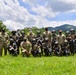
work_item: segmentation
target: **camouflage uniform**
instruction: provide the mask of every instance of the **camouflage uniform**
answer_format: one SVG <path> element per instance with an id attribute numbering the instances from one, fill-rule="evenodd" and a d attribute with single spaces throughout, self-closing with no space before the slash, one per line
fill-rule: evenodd
<path id="1" fill-rule="evenodd" d="M 23 56 L 29 57 L 30 56 L 31 48 L 31 43 L 27 40 L 28 41 L 24 41 L 21 43 L 22 55 Z"/>
<path id="2" fill-rule="evenodd" d="M 8 44 L 7 48 L 9 52 L 9 54 L 14 55 L 12 56 L 17 56 L 17 46 L 15 42 L 14 44 L 14 41 L 11 37 L 10 42 L 10 44 Z"/>
<path id="3" fill-rule="evenodd" d="M 35 37 L 32 41 L 32 48 L 31 52 L 34 57 L 39 56 L 41 57 L 41 52 L 40 47 L 37 43 Z"/>
<path id="4" fill-rule="evenodd" d="M 37 45 L 40 46 L 40 49 L 43 56 L 43 52 L 42 43 L 43 41 L 42 36 L 40 31 L 37 31 L 37 34 L 35 38 L 36 38 Z"/>
<path id="5" fill-rule="evenodd" d="M 49 31 L 45 31 L 43 34 L 43 38 L 45 41 L 45 38 L 48 38 L 50 42 L 51 40 L 51 32 Z"/>
<path id="6" fill-rule="evenodd" d="M 51 51 L 52 52 L 50 44 L 48 38 L 45 38 L 45 42 L 43 43 L 43 47 L 45 55 L 46 56 L 47 56 L 51 55 Z"/>
<path id="7" fill-rule="evenodd" d="M 52 44 L 51 42 L 52 49 L 53 51 L 53 45 L 54 47 L 56 40 L 57 42 L 57 35 L 55 30 L 53 30 L 52 33 Z"/>
<path id="8" fill-rule="evenodd" d="M 64 34 L 62 34 L 62 30 L 60 30 L 59 33 L 59 35 L 57 35 L 57 40 L 60 46 L 62 46 L 62 45 L 64 42 L 66 38 Z"/>
<path id="9" fill-rule="evenodd" d="M 45 28 L 45 32 L 43 32 L 43 38 L 44 42 L 46 37 L 47 38 L 49 39 L 49 43 L 51 47 L 51 42 L 52 36 L 51 32 L 47 29 L 49 28 Z"/>
<path id="10" fill-rule="evenodd" d="M 75 52 L 74 47 L 74 41 L 70 36 L 69 45 L 70 51 L 73 56 Z"/>
<path id="11" fill-rule="evenodd" d="M 61 48 L 57 41 L 56 40 L 54 47 L 53 46 L 53 51 L 55 55 L 60 56 L 62 55 Z"/>
<path id="12" fill-rule="evenodd" d="M 7 47 L 8 39 L 8 35 L 5 33 L 1 33 L 0 36 L 0 56 L 2 56 L 2 51 L 4 47 L 4 55 L 7 55 Z"/>
<path id="13" fill-rule="evenodd" d="M 63 45 L 62 46 L 62 53 L 64 56 L 68 56 L 70 54 L 70 50 L 68 41 L 66 40 L 65 40 Z"/>
<path id="14" fill-rule="evenodd" d="M 32 39 L 35 38 L 35 34 L 31 31 L 30 32 L 27 36 L 29 42 L 32 43 Z"/>
<path id="15" fill-rule="evenodd" d="M 73 29 L 70 30 L 70 35 L 73 41 L 75 38 L 75 30 Z"/>

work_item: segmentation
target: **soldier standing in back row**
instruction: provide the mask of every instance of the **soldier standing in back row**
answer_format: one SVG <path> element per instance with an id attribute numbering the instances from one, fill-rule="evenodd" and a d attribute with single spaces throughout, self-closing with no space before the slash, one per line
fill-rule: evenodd
<path id="1" fill-rule="evenodd" d="M 64 34 L 62 34 L 62 30 L 59 30 L 59 35 L 57 36 L 57 40 L 59 44 L 61 47 L 62 49 L 62 46 L 66 38 Z"/>
<path id="2" fill-rule="evenodd" d="M 52 52 L 53 50 L 53 45 L 54 47 L 56 40 L 57 42 L 57 35 L 55 30 L 52 30 L 52 42 L 51 47 L 52 45 Z"/>
<path id="3" fill-rule="evenodd" d="M 2 56 L 2 51 L 4 47 L 4 55 L 7 55 L 7 47 L 8 39 L 8 35 L 6 34 L 4 29 L 2 29 L 2 32 L 0 34 L 0 56 Z"/>
<path id="4" fill-rule="evenodd" d="M 35 38 L 35 35 L 31 30 L 27 36 L 28 40 L 32 45 L 32 39 Z"/>
<path id="5" fill-rule="evenodd" d="M 50 31 L 49 31 L 47 27 L 45 28 L 45 32 L 43 32 L 43 39 L 45 42 L 45 38 L 48 38 L 48 40 L 51 47 L 51 39 L 52 35 Z"/>
<path id="6" fill-rule="evenodd" d="M 36 38 L 37 45 L 40 46 L 41 52 L 42 56 L 43 54 L 43 50 L 42 43 L 43 41 L 42 36 L 40 31 L 37 31 L 37 34 L 35 38 Z"/>
<path id="7" fill-rule="evenodd" d="M 75 30 L 73 29 L 70 30 L 70 35 L 73 41 L 75 38 Z"/>

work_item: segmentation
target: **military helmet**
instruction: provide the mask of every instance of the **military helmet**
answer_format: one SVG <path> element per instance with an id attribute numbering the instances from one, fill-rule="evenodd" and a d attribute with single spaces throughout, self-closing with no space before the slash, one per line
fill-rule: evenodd
<path id="1" fill-rule="evenodd" d="M 70 31 L 74 31 L 73 27 L 71 30 L 70 28 Z"/>
<path id="2" fill-rule="evenodd" d="M 64 43 L 68 43 L 67 39 L 66 41 L 65 39 Z"/>
<path id="3" fill-rule="evenodd" d="M 52 30 L 52 33 L 56 33 L 56 30 Z"/>
<path id="4" fill-rule="evenodd" d="M 32 42 L 36 42 L 36 39 L 34 38 L 33 37 Z"/>
<path id="5" fill-rule="evenodd" d="M 25 43 L 27 39 L 25 36 L 24 39 Z"/>
<path id="6" fill-rule="evenodd" d="M 42 32 L 38 31 L 37 30 L 37 34 L 40 34 Z"/>
<path id="7" fill-rule="evenodd" d="M 11 37 L 10 41 L 14 41 Z"/>
<path id="8" fill-rule="evenodd" d="M 10 43 L 14 43 L 14 41 L 11 37 L 10 42 Z"/>
<path id="9" fill-rule="evenodd" d="M 70 28 L 70 32 L 74 32 L 76 31 L 72 28 L 71 30 Z"/>
<path id="10" fill-rule="evenodd" d="M 49 40 L 49 38 L 45 38 L 45 41 L 48 42 Z"/>
<path id="11" fill-rule="evenodd" d="M 70 32 L 68 31 L 66 31 L 66 34 L 70 34 Z"/>
<path id="12" fill-rule="evenodd" d="M 33 45 L 34 44 L 36 43 L 36 39 L 34 37 L 32 40 Z"/>
<path id="13" fill-rule="evenodd" d="M 24 31 L 21 31 L 21 34 L 25 34 Z"/>
<path id="14" fill-rule="evenodd" d="M 31 29 L 30 31 L 31 35 L 33 33 Z"/>
<path id="15" fill-rule="evenodd" d="M 64 42 L 64 45 L 67 45 L 68 43 L 68 41 L 66 39 Z"/>
<path id="16" fill-rule="evenodd" d="M 72 40 L 72 37 L 67 38 L 70 40 Z"/>
<path id="17" fill-rule="evenodd" d="M 55 45 L 58 45 L 58 41 L 57 42 L 56 40 Z"/>
<path id="18" fill-rule="evenodd" d="M 17 29 L 17 31 L 20 31 L 20 29 Z"/>
<path id="19" fill-rule="evenodd" d="M 70 29 L 70 33 L 73 34 L 75 33 L 75 30 L 74 29 Z"/>

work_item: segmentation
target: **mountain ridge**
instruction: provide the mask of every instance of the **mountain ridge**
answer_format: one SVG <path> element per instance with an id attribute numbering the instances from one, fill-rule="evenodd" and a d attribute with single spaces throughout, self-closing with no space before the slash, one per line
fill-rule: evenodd
<path id="1" fill-rule="evenodd" d="M 53 31 L 51 30 L 56 30 L 56 31 L 60 30 L 65 31 L 72 29 L 75 29 L 76 31 L 76 26 L 68 24 L 63 24 L 63 25 L 55 27 L 48 27 L 48 30 Z"/>

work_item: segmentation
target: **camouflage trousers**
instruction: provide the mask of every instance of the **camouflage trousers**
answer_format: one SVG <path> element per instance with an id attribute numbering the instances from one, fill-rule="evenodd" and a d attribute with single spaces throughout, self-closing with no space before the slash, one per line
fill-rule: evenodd
<path id="1" fill-rule="evenodd" d="M 2 56 L 3 50 L 4 48 L 4 55 L 7 55 L 7 44 L 5 44 L 1 43 L 0 46 L 0 56 Z"/>
<path id="2" fill-rule="evenodd" d="M 23 50 L 22 53 L 22 57 L 30 57 L 30 52 L 29 52 L 25 50 Z"/>

